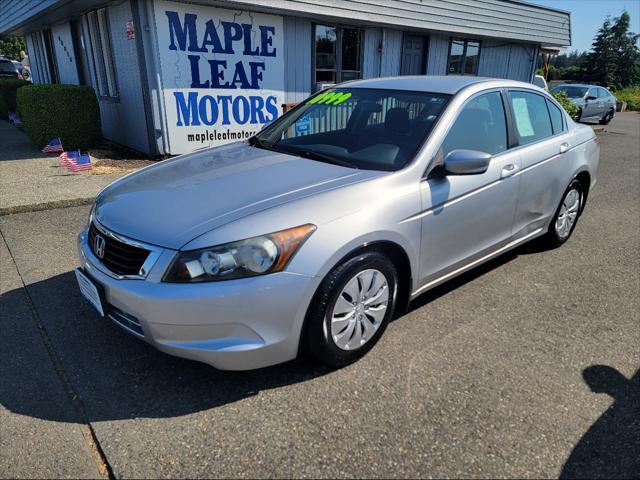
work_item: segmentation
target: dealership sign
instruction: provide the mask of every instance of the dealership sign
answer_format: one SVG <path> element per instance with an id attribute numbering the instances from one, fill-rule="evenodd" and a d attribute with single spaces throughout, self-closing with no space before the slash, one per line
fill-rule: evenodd
<path id="1" fill-rule="evenodd" d="M 186 153 L 207 146 L 214 146 L 248 138 L 281 114 L 281 106 L 284 102 L 283 22 L 281 17 L 256 13 L 176 3 L 168 1 L 157 1 L 155 5 L 163 94 L 171 154 Z"/>

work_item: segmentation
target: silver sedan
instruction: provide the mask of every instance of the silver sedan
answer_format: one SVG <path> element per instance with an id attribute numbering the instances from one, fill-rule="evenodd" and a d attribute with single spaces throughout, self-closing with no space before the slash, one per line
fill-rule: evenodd
<path id="1" fill-rule="evenodd" d="M 366 354 L 381 337 L 390 320 L 420 294 L 488 260 L 535 238 L 554 248 L 569 240 L 595 181 L 600 147 L 591 128 L 574 123 L 549 94 L 529 84 L 503 80 L 463 77 L 401 77 L 350 82 L 314 95 L 248 140 L 180 156 L 139 171 L 110 184 L 97 198 L 86 227 L 77 237 L 81 266 L 76 272 L 81 292 L 100 313 L 137 337 L 170 354 L 201 361 L 222 369 L 251 369 L 288 361 L 303 353 L 335 367 L 349 364 Z"/>
<path id="2" fill-rule="evenodd" d="M 552 89 L 550 93 L 563 92 L 567 95 L 568 99 L 578 107 L 578 111 L 575 115 L 573 120 L 580 121 L 597 121 L 603 125 L 608 125 L 615 116 L 617 100 L 615 96 L 606 88 L 594 85 L 576 84 L 561 84 Z"/>

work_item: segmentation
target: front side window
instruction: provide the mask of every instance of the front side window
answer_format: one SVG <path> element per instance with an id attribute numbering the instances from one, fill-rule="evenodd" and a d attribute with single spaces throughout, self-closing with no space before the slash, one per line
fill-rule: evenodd
<path id="1" fill-rule="evenodd" d="M 448 74 L 467 75 L 478 75 L 480 52 L 480 42 L 475 40 L 455 39 L 451 39 L 449 48 Z"/>
<path id="2" fill-rule="evenodd" d="M 310 159 L 332 163 L 352 168 L 391 171 L 399 170 L 409 163 L 429 134 L 444 108 L 450 96 L 432 93 L 380 89 L 338 88 L 321 92 L 282 117 L 250 140 L 254 146 Z"/>
<path id="3" fill-rule="evenodd" d="M 314 39 L 315 43 L 315 81 L 317 88 L 324 83 L 338 83 L 361 78 L 361 60 L 362 30 L 357 28 L 340 27 L 321 25 L 315 25 Z"/>
<path id="4" fill-rule="evenodd" d="M 546 104 L 546 100 L 543 96 L 533 93 L 518 91 L 510 91 L 510 100 L 516 126 L 516 132 L 519 139 L 519 144 L 522 145 L 533 143 L 553 135 L 551 120 Z"/>
<path id="5" fill-rule="evenodd" d="M 109 27 L 106 7 L 87 14 L 88 36 L 90 47 L 90 61 L 93 67 L 95 84 L 99 96 L 114 98 L 118 96 L 115 72 L 110 39 Z"/>
<path id="6" fill-rule="evenodd" d="M 507 130 L 504 106 L 500 92 L 490 92 L 473 98 L 463 107 L 444 140 L 438 157 L 441 162 L 452 150 L 462 149 L 479 151 L 494 155 L 507 150 Z"/>

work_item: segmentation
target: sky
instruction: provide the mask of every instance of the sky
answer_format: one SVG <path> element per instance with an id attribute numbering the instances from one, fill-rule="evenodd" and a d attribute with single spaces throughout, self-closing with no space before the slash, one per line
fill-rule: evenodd
<path id="1" fill-rule="evenodd" d="M 527 0 L 527 1 L 571 12 L 572 45 L 568 48 L 569 52 L 573 50 L 586 51 L 590 50 L 593 39 L 608 13 L 613 17 L 619 16 L 625 8 L 631 16 L 631 32 L 640 33 L 640 0 Z"/>

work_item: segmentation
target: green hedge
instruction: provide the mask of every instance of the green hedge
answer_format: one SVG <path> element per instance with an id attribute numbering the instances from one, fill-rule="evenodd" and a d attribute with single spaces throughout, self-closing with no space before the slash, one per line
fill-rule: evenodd
<path id="1" fill-rule="evenodd" d="M 565 92 L 561 91 L 557 91 L 551 94 L 560 104 L 567 112 L 572 118 L 578 113 L 579 107 L 570 101 L 568 97 Z"/>
<path id="2" fill-rule="evenodd" d="M 74 85 L 54 84 L 56 85 L 33 85 L 20 88 L 17 95 L 17 102 L 18 114 L 24 126 L 26 134 L 37 148 L 42 148 L 53 138 L 60 137 L 65 150 L 86 149 L 97 144 L 101 136 L 100 114 L 97 99 L 94 91 L 91 87 Z"/>
<path id="3" fill-rule="evenodd" d="M 612 92 L 619 102 L 623 101 L 627 103 L 627 110 L 640 111 L 640 86 L 632 86 L 618 91 Z"/>
<path id="4" fill-rule="evenodd" d="M 16 93 L 19 88 L 27 85 L 31 85 L 31 83 L 22 80 L 12 79 L 0 79 L 0 118 L 7 119 L 7 111 L 16 112 Z"/>

